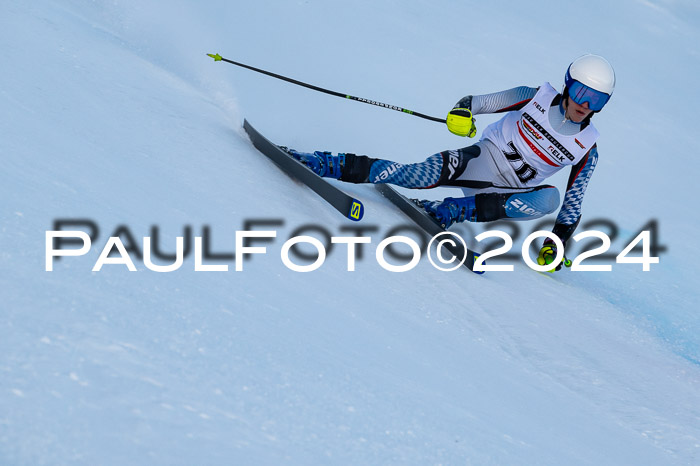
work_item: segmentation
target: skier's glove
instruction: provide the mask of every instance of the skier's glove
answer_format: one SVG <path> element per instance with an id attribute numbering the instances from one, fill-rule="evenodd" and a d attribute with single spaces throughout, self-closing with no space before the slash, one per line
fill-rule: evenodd
<path id="1" fill-rule="evenodd" d="M 540 265 L 553 265 L 554 269 L 546 271 L 552 273 L 561 269 L 562 265 L 567 267 L 571 267 L 572 262 L 564 256 L 562 260 L 557 264 L 553 264 L 554 259 L 556 258 L 557 250 L 556 244 L 544 244 L 540 251 L 536 262 Z"/>
<path id="2" fill-rule="evenodd" d="M 467 108 L 453 108 L 448 114 L 446 120 L 447 126 L 450 132 L 462 137 L 467 136 L 471 138 L 475 136 L 477 130 L 475 124 L 475 119 L 471 111 Z"/>

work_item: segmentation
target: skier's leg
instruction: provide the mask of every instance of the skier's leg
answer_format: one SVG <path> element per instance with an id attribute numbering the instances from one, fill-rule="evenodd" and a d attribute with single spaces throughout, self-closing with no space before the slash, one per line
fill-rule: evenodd
<path id="1" fill-rule="evenodd" d="M 558 207 L 560 198 L 558 189 L 550 185 L 542 185 L 526 190 L 503 192 L 493 192 L 476 194 L 477 216 L 477 221 L 493 221 L 498 219 L 529 220 L 540 218 L 555 211 Z"/>
<path id="2" fill-rule="evenodd" d="M 453 151 L 446 151 L 430 156 L 423 162 L 408 164 L 403 164 L 393 161 L 348 153 L 343 153 L 335 155 L 329 152 L 317 151 L 313 153 L 306 153 L 284 148 L 291 156 L 305 164 L 312 170 L 321 176 L 337 178 L 343 181 L 354 183 L 389 183 L 407 188 L 420 189 L 430 188 L 445 184 L 455 180 L 463 173 L 470 160 L 478 157 L 480 150 L 478 146 L 472 146 Z M 475 187 L 491 186 L 489 181 Z"/>
<path id="3" fill-rule="evenodd" d="M 456 150 L 444 151 L 430 156 L 424 162 L 409 164 L 402 164 L 386 160 L 376 159 L 369 165 L 368 181 L 375 184 L 388 183 L 408 188 L 419 189 L 425 189 L 450 184 L 464 173 L 468 164 L 479 156 L 480 150 L 477 145 Z M 484 183 L 485 187 L 491 183 Z"/>
<path id="4" fill-rule="evenodd" d="M 549 185 L 543 185 L 523 190 L 505 190 L 498 192 L 479 193 L 474 196 L 455 198 L 450 197 L 440 201 L 420 201 L 420 205 L 446 228 L 455 223 L 466 221 L 479 222 L 488 222 L 500 219 L 527 220 L 537 219 L 555 211 L 559 204 L 559 193 L 556 187 Z"/>

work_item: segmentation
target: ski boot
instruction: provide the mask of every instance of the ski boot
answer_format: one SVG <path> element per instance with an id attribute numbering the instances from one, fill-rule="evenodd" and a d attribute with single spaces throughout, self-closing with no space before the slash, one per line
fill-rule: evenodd
<path id="1" fill-rule="evenodd" d="M 290 149 L 284 146 L 278 146 L 295 159 L 299 161 L 321 177 L 328 177 L 337 179 L 341 177 L 345 161 L 345 154 L 341 154 L 334 156 L 331 152 L 317 151 L 310 153 L 299 152 L 293 149 Z"/>
<path id="2" fill-rule="evenodd" d="M 447 229 L 455 223 L 466 221 L 476 221 L 476 208 L 475 197 L 471 197 L 453 198 L 449 197 L 441 201 L 413 200 L 415 204 L 422 208 L 444 228 Z"/>

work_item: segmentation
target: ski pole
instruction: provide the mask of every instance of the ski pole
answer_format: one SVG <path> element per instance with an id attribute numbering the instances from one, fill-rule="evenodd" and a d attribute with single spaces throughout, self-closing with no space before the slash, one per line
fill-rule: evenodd
<path id="1" fill-rule="evenodd" d="M 222 57 L 218 54 L 206 54 L 216 61 L 222 61 L 248 69 L 260 73 L 294 84 L 331 95 L 373 105 L 405 113 L 425 119 L 442 123 L 446 123 L 446 119 L 437 118 L 400 107 L 360 97 L 350 95 L 326 89 L 296 80 L 277 74 L 228 59 Z"/>

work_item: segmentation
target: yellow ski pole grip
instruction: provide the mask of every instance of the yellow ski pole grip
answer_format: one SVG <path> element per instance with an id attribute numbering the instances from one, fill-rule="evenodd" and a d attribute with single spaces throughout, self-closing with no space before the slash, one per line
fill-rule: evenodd
<path id="1" fill-rule="evenodd" d="M 475 126 L 472 112 L 466 108 L 454 108 L 447 114 L 446 123 L 449 131 L 459 136 L 466 137 L 474 137 L 476 133 L 476 128 Z"/>

